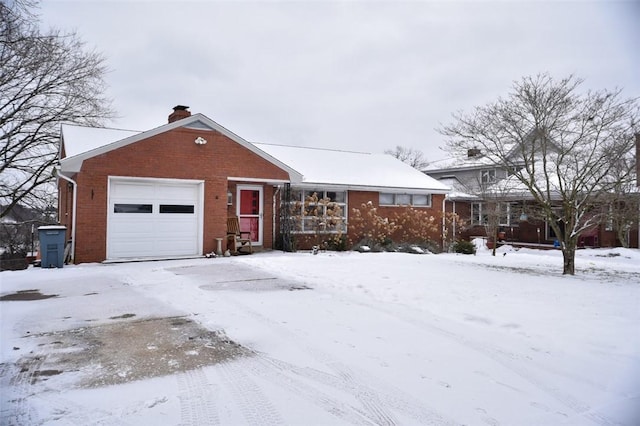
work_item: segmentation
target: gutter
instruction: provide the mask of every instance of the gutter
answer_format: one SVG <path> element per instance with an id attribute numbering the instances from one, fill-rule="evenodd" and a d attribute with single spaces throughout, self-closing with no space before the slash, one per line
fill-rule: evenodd
<path id="1" fill-rule="evenodd" d="M 446 240 L 446 206 L 445 204 L 447 200 L 448 195 L 447 194 L 443 197 L 442 206 L 442 227 L 441 231 L 442 235 L 442 248 L 443 252 L 445 250 Z"/>
<path id="2" fill-rule="evenodd" d="M 71 243 L 71 249 L 70 253 L 71 261 L 73 264 L 75 260 L 76 229 L 76 218 L 77 196 L 77 182 L 61 173 L 61 168 L 59 165 L 54 167 L 56 177 L 61 178 L 65 180 L 73 185 L 72 217 Z"/>

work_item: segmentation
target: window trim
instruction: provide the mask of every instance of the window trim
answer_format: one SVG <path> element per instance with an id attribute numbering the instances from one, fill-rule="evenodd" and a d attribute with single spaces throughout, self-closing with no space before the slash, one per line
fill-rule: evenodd
<path id="1" fill-rule="evenodd" d="M 432 207 L 432 193 L 395 193 L 379 192 L 379 206 L 384 207 L 405 207 L 407 206 L 419 208 L 428 208 Z M 417 204 L 413 201 L 415 196 L 427 196 L 427 204 Z M 397 202 L 397 196 L 410 196 L 410 204 L 401 204 Z M 386 204 L 382 202 L 382 196 L 393 196 L 393 204 Z"/>
<path id="2" fill-rule="evenodd" d="M 519 226 L 519 222 L 514 219 L 514 215 L 517 214 L 517 206 L 515 209 L 513 203 L 505 202 L 499 202 L 500 207 L 500 212 L 498 220 L 498 226 L 503 227 L 510 227 Z M 487 202 L 471 202 L 470 216 L 471 224 L 475 226 L 486 226 L 489 222 L 489 213 L 484 213 Z M 478 206 L 478 216 L 474 212 L 474 206 Z M 502 220 L 506 218 L 506 221 Z"/>
<path id="3" fill-rule="evenodd" d="M 490 169 L 484 169 L 480 171 L 480 180 L 482 184 L 491 184 L 497 182 L 497 170 L 494 168 Z"/>
<path id="4" fill-rule="evenodd" d="M 347 233 L 348 205 L 348 190 L 342 190 L 325 189 L 315 188 L 311 189 L 303 188 L 292 188 L 292 198 L 288 203 L 288 207 L 293 212 L 290 217 L 292 221 L 293 225 L 291 232 L 294 234 L 313 234 L 317 233 L 330 234 Z M 343 194 L 343 197 L 336 197 L 336 199 L 340 198 L 345 201 L 330 201 L 329 204 L 333 204 L 339 206 L 342 210 L 342 214 L 340 217 L 342 221 L 341 229 L 336 228 L 327 230 L 305 229 L 305 224 L 316 218 L 325 218 L 327 205 L 320 205 L 323 211 L 322 215 L 314 216 L 307 216 L 303 214 L 305 209 L 305 200 L 307 196 L 312 196 L 314 193 L 318 194 L 318 200 L 327 198 L 327 193 L 338 193 Z M 316 203 L 310 203 L 309 206 L 319 206 Z M 299 196 L 295 199 L 293 195 Z"/>

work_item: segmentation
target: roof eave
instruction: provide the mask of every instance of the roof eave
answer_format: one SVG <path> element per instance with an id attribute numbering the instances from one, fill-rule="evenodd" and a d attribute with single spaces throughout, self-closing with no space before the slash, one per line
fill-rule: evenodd
<path id="1" fill-rule="evenodd" d="M 292 186 L 303 188 L 318 188 L 342 190 L 393 193 L 431 194 L 447 194 L 452 191 L 448 189 L 438 188 L 395 187 L 389 186 L 357 185 L 359 184 L 341 184 L 333 182 L 332 183 L 314 182 L 302 182 L 296 183 L 292 182 Z"/>

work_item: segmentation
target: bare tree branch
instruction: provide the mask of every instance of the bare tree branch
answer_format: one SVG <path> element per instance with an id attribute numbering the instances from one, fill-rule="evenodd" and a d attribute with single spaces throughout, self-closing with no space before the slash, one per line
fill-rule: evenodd
<path id="1" fill-rule="evenodd" d="M 37 207 L 51 203 L 54 195 L 52 167 L 57 160 L 60 123 L 70 123 L 96 125 L 113 116 L 109 100 L 104 97 L 105 84 L 103 78 L 107 71 L 102 54 L 88 50 L 76 34 L 52 30 L 42 33 L 31 10 L 36 5 L 32 0 L 12 1 L 10 6 L 0 1 L 0 108 L 0 218 L 5 216 L 18 204 Z"/>
<path id="2" fill-rule="evenodd" d="M 411 148 L 401 146 L 397 146 L 392 150 L 385 150 L 384 153 L 392 156 L 400 160 L 414 168 L 421 170 L 425 168 L 429 163 L 425 157 L 422 151 Z"/>

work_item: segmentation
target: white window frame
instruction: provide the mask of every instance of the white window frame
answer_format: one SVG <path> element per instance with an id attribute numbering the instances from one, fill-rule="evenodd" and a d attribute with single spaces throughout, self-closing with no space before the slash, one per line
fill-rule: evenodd
<path id="1" fill-rule="evenodd" d="M 500 204 L 499 202 L 500 214 L 498 222 L 498 226 L 504 227 L 517 225 L 517 220 L 513 218 L 513 214 L 517 211 L 517 208 L 513 208 L 512 203 L 502 202 Z M 472 225 L 487 225 L 489 220 L 487 212 L 486 214 L 486 203 L 482 202 L 476 202 L 471 204 L 471 221 Z M 482 218 L 482 221 L 479 219 Z"/>
<path id="2" fill-rule="evenodd" d="M 487 225 L 488 221 L 488 216 L 483 213 L 485 203 L 479 202 L 472 202 L 471 205 L 471 225 L 478 225 L 482 226 Z"/>
<path id="3" fill-rule="evenodd" d="M 319 231 L 313 228 L 309 225 L 310 221 L 314 220 L 319 216 L 304 216 L 304 207 L 307 196 L 311 196 L 316 193 L 319 200 L 328 197 L 327 193 L 343 194 L 343 201 L 330 201 L 341 208 L 342 212 L 341 218 L 342 222 L 341 229 L 335 229 L 323 230 L 319 232 L 328 234 L 347 233 L 348 191 L 344 190 L 316 189 L 296 188 L 292 188 L 292 193 L 299 196 L 295 199 L 290 200 L 289 204 L 292 208 L 295 204 L 299 203 L 300 207 L 300 212 L 294 212 L 291 216 L 291 220 L 295 221 L 294 225 L 291 232 L 295 234 L 312 234 Z M 320 217 L 326 217 L 326 205 L 318 206 L 324 210 Z M 309 204 L 313 206 L 317 204 Z"/>
<path id="4" fill-rule="evenodd" d="M 480 173 L 481 183 L 485 184 L 489 184 L 497 182 L 496 181 L 496 169 L 484 169 L 486 170 L 481 170 Z"/>
<path id="5" fill-rule="evenodd" d="M 406 206 L 428 208 L 432 206 L 432 194 L 421 194 L 399 193 L 387 193 L 379 192 L 379 205 L 385 207 L 395 207 Z M 427 197 L 427 204 L 417 204 L 415 200 L 418 197 L 424 197 Z M 406 197 L 409 196 L 409 203 L 398 202 L 398 197 Z M 392 197 L 393 200 L 391 204 L 383 202 L 383 197 Z"/>

